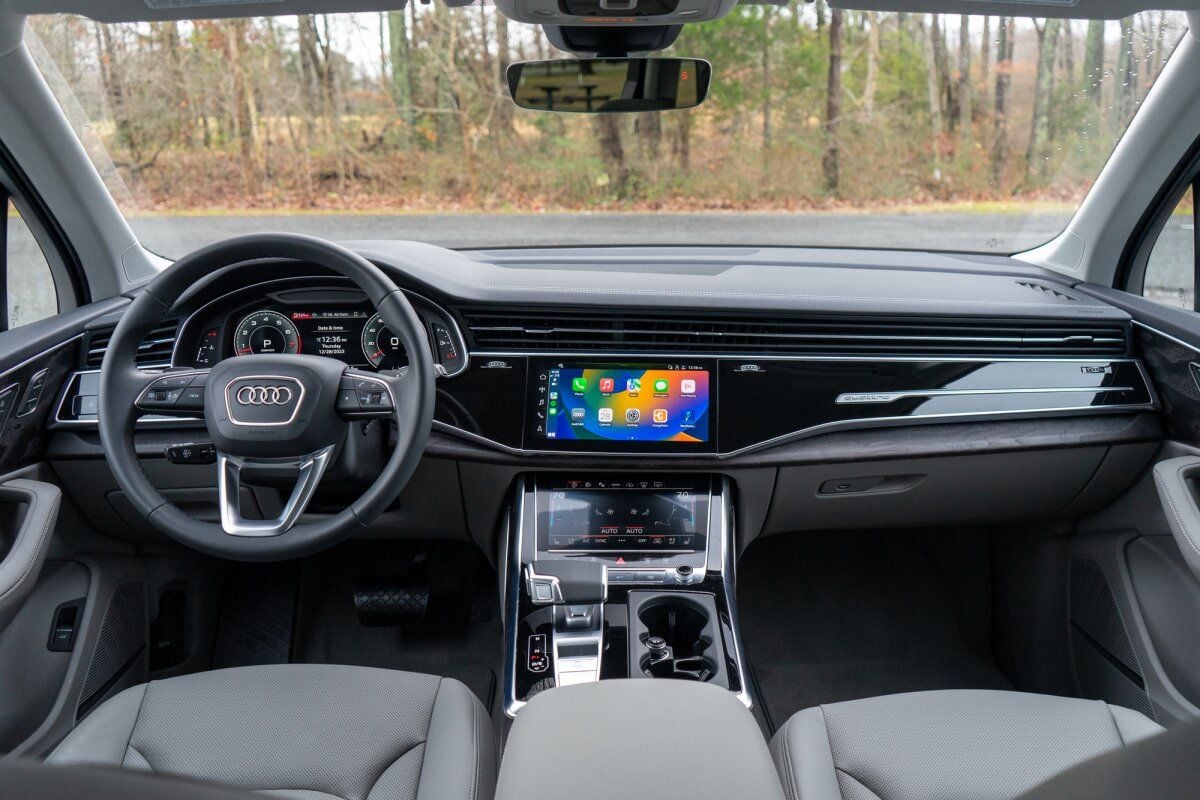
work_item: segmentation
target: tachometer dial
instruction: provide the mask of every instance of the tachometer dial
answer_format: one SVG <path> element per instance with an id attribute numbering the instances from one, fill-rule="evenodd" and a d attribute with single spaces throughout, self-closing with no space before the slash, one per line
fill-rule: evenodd
<path id="1" fill-rule="evenodd" d="M 380 314 L 376 313 L 367 322 L 363 329 L 362 338 L 362 346 L 364 354 L 370 364 L 378 369 L 397 369 L 408 364 L 407 356 L 400 339 L 391 332 L 384 323 Z"/>
<path id="2" fill-rule="evenodd" d="M 247 315 L 237 326 L 234 336 L 234 353 L 239 356 L 253 354 L 295 354 L 301 351 L 301 340 L 294 324 L 284 315 L 274 311 L 260 310 Z"/>

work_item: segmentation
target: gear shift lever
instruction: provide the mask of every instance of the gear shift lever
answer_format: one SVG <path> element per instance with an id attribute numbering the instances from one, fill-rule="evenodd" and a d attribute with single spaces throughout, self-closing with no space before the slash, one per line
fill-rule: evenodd
<path id="1" fill-rule="evenodd" d="M 534 604 L 553 606 L 554 629 L 553 634 L 554 673 L 556 686 L 595 681 L 599 679 L 603 629 L 603 606 L 607 592 L 606 566 L 593 562 L 562 559 L 535 561 L 527 565 L 525 573 L 528 594 Z"/>

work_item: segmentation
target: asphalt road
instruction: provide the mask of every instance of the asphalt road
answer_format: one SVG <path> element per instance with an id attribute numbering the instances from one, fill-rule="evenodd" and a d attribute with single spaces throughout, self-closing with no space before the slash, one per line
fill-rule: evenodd
<path id="1" fill-rule="evenodd" d="M 145 245 L 167 256 L 177 256 L 224 237 L 253 232 L 278 231 L 302 232 L 337 240 L 374 239 L 410 239 L 458 248 L 616 244 L 819 245 L 1011 252 L 1045 242 L 1064 228 L 1070 215 L 1059 213 L 1040 213 L 1032 215 L 965 213 L 734 213 L 646 213 L 448 214 L 408 214 L 392 215 L 324 214 L 231 216 L 138 217 L 130 222 Z"/>

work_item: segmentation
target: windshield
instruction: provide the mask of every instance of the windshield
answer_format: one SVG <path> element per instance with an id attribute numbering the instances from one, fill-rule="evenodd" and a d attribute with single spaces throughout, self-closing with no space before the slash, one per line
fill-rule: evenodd
<path id="1" fill-rule="evenodd" d="M 518 109 L 508 98 L 503 69 L 514 61 L 558 56 L 539 27 L 509 22 L 490 5 L 461 8 L 410 3 L 405 11 L 175 23 L 105 24 L 67 15 L 32 18 L 29 39 L 33 54 L 135 232 L 146 247 L 169 258 L 231 235 L 264 230 L 301 231 L 336 239 L 404 238 L 455 247 L 635 244 L 693 244 L 887 247 L 1008 253 L 1041 244 L 1062 231 L 1185 30 L 1185 14 L 1162 11 L 1102 22 L 840 11 L 793 0 L 785 6 L 739 6 L 721 20 L 686 27 L 669 54 L 710 60 L 713 82 L 706 102 L 690 110 L 635 114 L 559 114 Z"/>

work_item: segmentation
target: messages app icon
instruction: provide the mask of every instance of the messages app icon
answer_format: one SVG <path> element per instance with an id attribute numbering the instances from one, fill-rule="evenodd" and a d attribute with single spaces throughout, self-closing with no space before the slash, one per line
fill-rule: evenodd
<path id="1" fill-rule="evenodd" d="M 668 391 L 668 381 L 665 379 L 659 379 L 654 382 L 654 391 L 657 393 L 664 393 Z"/>

